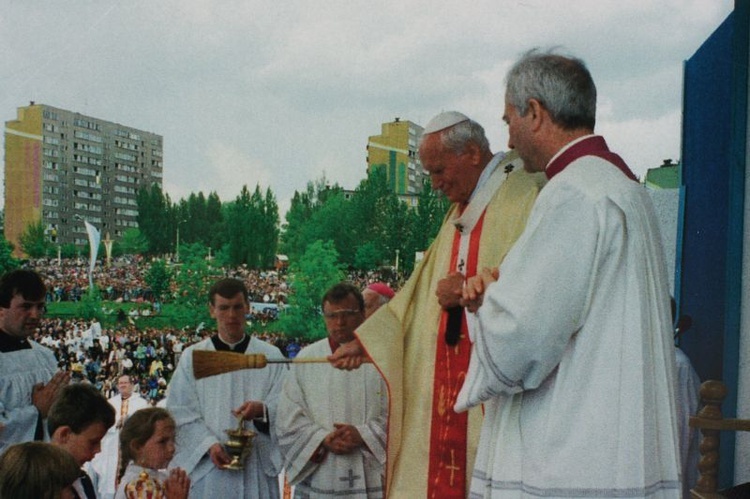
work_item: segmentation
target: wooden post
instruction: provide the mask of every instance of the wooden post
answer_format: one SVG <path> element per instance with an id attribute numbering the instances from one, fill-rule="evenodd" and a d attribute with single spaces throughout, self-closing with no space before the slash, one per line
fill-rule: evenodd
<path id="1" fill-rule="evenodd" d="M 695 491 L 706 494 L 715 494 L 717 490 L 719 459 L 719 429 L 700 427 L 702 437 L 699 448 L 701 456 L 698 466 L 700 476 L 695 487 Z M 702 384 L 700 390 L 701 399 L 705 405 L 698 413 L 697 419 L 720 422 L 723 418 L 721 411 L 721 405 L 727 394 L 727 388 L 721 381 L 709 380 Z"/>

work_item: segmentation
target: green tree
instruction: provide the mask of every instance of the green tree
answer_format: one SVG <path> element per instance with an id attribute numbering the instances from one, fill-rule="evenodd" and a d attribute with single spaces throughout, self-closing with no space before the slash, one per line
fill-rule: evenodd
<path id="1" fill-rule="evenodd" d="M 226 240 L 225 227 L 223 216 L 221 200 L 215 192 L 211 192 L 206 201 L 206 222 L 208 229 L 208 237 L 202 243 L 215 250 L 219 250 L 224 244 Z"/>
<path id="2" fill-rule="evenodd" d="M 425 250 L 430 246 L 440 229 L 451 204 L 448 199 L 432 190 L 429 180 L 420 195 L 417 207 L 413 213 L 414 218 L 409 224 L 410 229 L 405 251 L 402 255 L 403 270 L 409 272 L 414 268 L 414 256 L 416 252 Z"/>
<path id="3" fill-rule="evenodd" d="M 253 233 L 247 228 L 254 226 L 253 214 L 251 207 L 251 195 L 245 184 L 234 202 L 227 205 L 226 209 L 227 229 L 227 238 L 228 250 L 230 261 L 233 265 L 239 265 L 247 262 L 249 250 L 252 243 Z"/>
<path id="4" fill-rule="evenodd" d="M 254 191 L 252 195 L 245 185 L 238 196 L 233 202 L 226 205 L 224 210 L 226 243 L 226 247 L 230 262 L 234 265 L 246 264 L 252 268 L 267 268 L 273 265 L 279 234 L 279 223 L 278 206 L 271 190 L 267 189 L 264 196 L 257 184 Z"/>
<path id="5" fill-rule="evenodd" d="M 198 252 L 194 248 L 202 248 L 201 244 L 185 245 L 185 252 L 184 259 L 181 251 L 181 261 L 183 262 L 175 273 L 176 294 L 174 302 L 174 315 L 176 323 L 189 325 L 194 327 L 202 323 L 208 324 L 211 319 L 208 309 L 208 290 L 215 280 L 221 277 L 221 271 L 213 267 L 205 260 L 205 253 Z"/>
<path id="6" fill-rule="evenodd" d="M 116 246 L 119 253 L 124 254 L 143 254 L 147 253 L 149 246 L 148 241 L 143 234 L 138 228 L 130 228 L 123 232 L 123 235 L 119 241 L 115 241 L 114 245 Z"/>
<path id="7" fill-rule="evenodd" d="M 8 242 L 3 235 L 0 239 L 0 274 L 3 274 L 18 267 L 21 262 L 19 260 L 12 256 L 13 249 L 13 245 L 9 242 Z"/>
<path id="8" fill-rule="evenodd" d="M 351 204 L 345 197 L 341 189 L 330 191 L 318 210 L 314 213 L 303 232 L 304 236 L 303 240 L 307 242 L 305 250 L 309 248 L 310 244 L 318 240 L 324 240 L 332 241 L 339 256 L 339 261 L 344 264 L 353 265 L 356 249 L 358 244 L 351 219 Z"/>
<path id="9" fill-rule="evenodd" d="M 76 307 L 76 316 L 88 320 L 95 318 L 101 322 L 104 317 L 102 306 L 102 300 L 100 291 L 95 286 L 88 289 L 82 296 Z"/>
<path id="10" fill-rule="evenodd" d="M 259 246 L 258 251 L 260 268 L 268 268 L 272 267 L 275 261 L 280 233 L 279 226 L 280 224 L 278 202 L 269 187 L 266 191 L 261 207 L 262 213 L 261 230 L 259 236 Z"/>
<path id="11" fill-rule="evenodd" d="M 388 205 L 398 201 L 398 199 L 388 186 L 385 169 L 377 168 L 368 173 L 368 177 L 359 184 L 351 201 L 351 206 L 353 229 L 359 244 L 373 243 L 380 253 L 384 253 L 382 243 L 382 239 L 385 235 L 384 215 Z M 407 227 L 401 227 L 402 232 Z"/>
<path id="12" fill-rule="evenodd" d="M 148 242 L 148 252 L 155 255 L 173 252 L 175 242 L 176 222 L 176 211 L 168 195 L 164 194 L 158 184 L 153 184 L 148 188 L 139 189 L 137 196 L 138 212 L 137 222 L 141 232 Z"/>
<path id="13" fill-rule="evenodd" d="M 327 333 L 322 319 L 320 307 L 320 300 L 325 291 L 333 285 L 343 280 L 345 276 L 338 261 L 338 255 L 332 241 L 322 241 L 318 240 L 311 244 L 301 258 L 293 264 L 290 270 L 290 285 L 292 292 L 289 298 L 289 306 L 279 320 L 278 328 L 288 336 L 310 340 L 315 340 L 326 337 Z"/>
<path id="14" fill-rule="evenodd" d="M 404 256 L 408 241 L 410 237 L 409 232 L 413 225 L 415 217 L 405 202 L 403 202 L 394 196 L 387 200 L 382 219 L 383 235 L 381 241 L 382 244 L 381 249 L 385 257 L 384 261 L 390 264 L 395 264 L 395 259 L 397 254 Z"/>
<path id="15" fill-rule="evenodd" d="M 47 256 L 51 250 L 51 244 L 48 239 L 43 225 L 41 220 L 28 224 L 21 235 L 19 240 L 21 248 L 25 254 L 32 258 L 38 258 Z"/>
<path id="16" fill-rule="evenodd" d="M 167 293 L 169 292 L 172 279 L 172 273 L 163 259 L 158 259 L 151 264 L 144 277 L 146 283 L 151 290 L 155 301 L 161 302 Z"/>
<path id="17" fill-rule="evenodd" d="M 81 254 L 81 249 L 72 243 L 66 243 L 61 246 L 60 250 L 61 258 L 75 258 Z"/>
<path id="18" fill-rule="evenodd" d="M 362 270 L 370 270 L 376 268 L 382 260 L 383 256 L 374 242 L 367 242 L 364 244 L 359 246 L 356 251 L 354 263 L 355 268 Z"/>
<path id="19" fill-rule="evenodd" d="M 293 196 L 290 207 L 286 215 L 286 223 L 281 240 L 281 252 L 289 256 L 291 260 L 298 260 L 315 240 L 324 240 L 328 239 L 335 241 L 335 234 L 331 233 L 324 235 L 321 230 L 326 224 L 321 227 L 321 219 L 327 217 L 319 215 L 314 221 L 313 218 L 322 208 L 328 200 L 341 193 L 341 189 L 337 184 L 331 187 L 324 176 L 314 182 L 308 182 L 306 190 L 302 192 L 296 191 Z M 334 217 L 332 224 L 340 222 L 335 218 L 341 214 L 332 209 L 327 216 Z M 340 226 L 342 232 L 346 229 Z"/>

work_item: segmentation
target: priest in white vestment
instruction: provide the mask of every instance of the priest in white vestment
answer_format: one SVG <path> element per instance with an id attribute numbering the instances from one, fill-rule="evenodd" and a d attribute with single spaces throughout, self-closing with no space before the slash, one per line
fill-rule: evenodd
<path id="1" fill-rule="evenodd" d="M 100 499 L 110 499 L 114 497 L 116 490 L 116 480 L 119 463 L 119 439 L 120 431 L 128 417 L 140 409 L 149 407 L 148 401 L 141 397 L 135 387 L 130 375 L 124 374 L 119 377 L 117 382 L 118 394 L 108 399 L 109 404 L 114 408 L 116 417 L 114 426 L 109 427 L 101 442 L 101 450 L 92 460 L 90 464 L 91 473 Z"/>
<path id="2" fill-rule="evenodd" d="M 284 385 L 278 406 L 277 433 L 285 464 L 287 478 L 295 488 L 295 498 L 316 498 L 337 497 L 371 499 L 383 497 L 387 404 L 387 389 L 380 375 L 372 364 L 350 372 L 335 369 L 327 364 L 302 364 L 294 365 Z M 338 346 L 354 339 L 354 330 L 364 321 L 365 307 L 362 295 L 357 288 L 347 283 L 339 283 L 326 292 L 322 300 L 323 314 L 329 336 L 301 350 L 296 359 L 328 357 Z"/>
<path id="3" fill-rule="evenodd" d="M 269 359 L 283 359 L 279 349 L 245 333 L 246 316 L 249 312 L 248 292 L 242 281 L 234 279 L 222 279 L 212 286 L 209 295 L 211 316 L 217 320 L 217 334 L 186 349 L 181 357 L 169 386 L 166 406 L 177 422 L 177 451 L 169 466 L 183 468 L 191 478 L 190 498 L 233 498 L 238 497 L 278 498 L 280 493 L 277 477 L 281 469 L 282 461 L 273 429 L 276 423 L 276 408 L 286 369 L 282 364 L 270 364 L 264 368 L 242 370 L 196 379 L 193 370 L 193 351 L 200 350 L 233 351 L 249 354 L 263 354 Z M 237 429 L 239 416 L 245 421 L 246 428 L 256 432 L 249 455 L 244 459 L 244 470 L 230 470 L 222 468 L 232 460 L 221 443 L 228 441 L 225 430 Z"/>
<path id="4" fill-rule="evenodd" d="M 675 407 L 675 366 L 664 252 L 650 198 L 620 157 L 609 151 L 603 137 L 593 135 L 596 104 L 596 87 L 582 61 L 552 54 L 529 52 L 509 72 L 504 120 L 509 124 L 509 146 L 516 149 L 528 169 L 545 172 L 550 179 L 536 201 L 525 230 L 499 268 L 499 274 L 486 271 L 468 282 L 463 296 L 471 311 L 484 299 L 470 322 L 474 343 L 468 376 L 458 397 L 457 411 L 484 403 L 485 415 L 471 488 L 471 497 L 513 498 L 530 497 L 621 497 L 677 498 L 681 496 L 677 415 Z"/>
<path id="5" fill-rule="evenodd" d="M 0 429 L 0 454 L 11 445 L 35 440 L 40 441 L 49 439 L 46 426 L 47 413 L 58 393 L 70 381 L 69 373 L 59 371 L 57 361 L 51 350 L 29 339 L 37 329 L 45 308 L 46 287 L 38 274 L 29 270 L 16 270 L 7 273 L 0 278 Z"/>

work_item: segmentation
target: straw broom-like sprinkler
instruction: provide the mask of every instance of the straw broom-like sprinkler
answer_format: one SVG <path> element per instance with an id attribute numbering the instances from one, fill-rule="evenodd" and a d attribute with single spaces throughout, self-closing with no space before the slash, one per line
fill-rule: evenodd
<path id="1" fill-rule="evenodd" d="M 233 352 L 221 351 L 193 350 L 193 373 L 195 378 L 199 379 L 225 373 L 246 369 L 260 369 L 265 368 L 268 364 L 281 363 L 285 364 L 308 363 L 329 363 L 326 358 L 269 359 L 263 354 L 245 354 Z"/>

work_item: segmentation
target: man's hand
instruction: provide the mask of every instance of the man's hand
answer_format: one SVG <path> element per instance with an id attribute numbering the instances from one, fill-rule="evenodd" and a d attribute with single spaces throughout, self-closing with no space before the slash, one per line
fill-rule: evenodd
<path id="1" fill-rule="evenodd" d="M 358 339 L 356 338 L 351 341 L 342 345 L 331 355 L 326 358 L 331 363 L 333 367 L 344 370 L 351 370 L 359 368 L 363 363 L 367 362 L 368 359 L 365 354 L 364 349 Z"/>
<path id="2" fill-rule="evenodd" d="M 348 454 L 354 451 L 358 448 L 362 446 L 364 442 L 358 430 L 353 425 L 342 424 L 334 424 L 335 430 L 327 435 L 323 442 L 324 447 L 334 454 Z"/>
<path id="3" fill-rule="evenodd" d="M 211 460 L 217 468 L 221 468 L 231 462 L 231 458 L 220 443 L 214 443 L 210 448 L 208 452 L 209 456 Z"/>
<path id="4" fill-rule="evenodd" d="M 452 272 L 438 282 L 436 293 L 438 301 L 442 308 L 446 309 L 460 306 L 460 301 L 462 297 L 462 292 L 464 281 L 464 276 L 459 272 Z"/>
<path id="5" fill-rule="evenodd" d="M 43 418 L 46 418 L 49 410 L 59 394 L 61 389 L 65 387 L 69 382 L 71 373 L 63 371 L 57 371 L 46 385 L 41 383 L 34 386 L 32 390 L 32 403 L 37 409 Z"/>
<path id="6" fill-rule="evenodd" d="M 164 481 L 165 489 L 165 495 L 166 499 L 187 499 L 188 497 L 190 485 L 191 481 L 187 473 L 181 468 L 175 468 L 170 470 L 168 478 Z"/>
<path id="7" fill-rule="evenodd" d="M 263 418 L 264 414 L 264 406 L 263 402 L 257 401 L 247 401 L 236 409 L 232 411 L 235 417 L 241 417 L 245 420 L 249 420 Z"/>
<path id="8" fill-rule="evenodd" d="M 475 276 L 468 279 L 464 288 L 461 303 L 469 312 L 476 312 L 481 305 L 483 300 L 483 295 L 489 285 L 493 282 L 497 281 L 499 277 L 499 269 L 496 267 L 492 269 L 485 268 Z"/>

